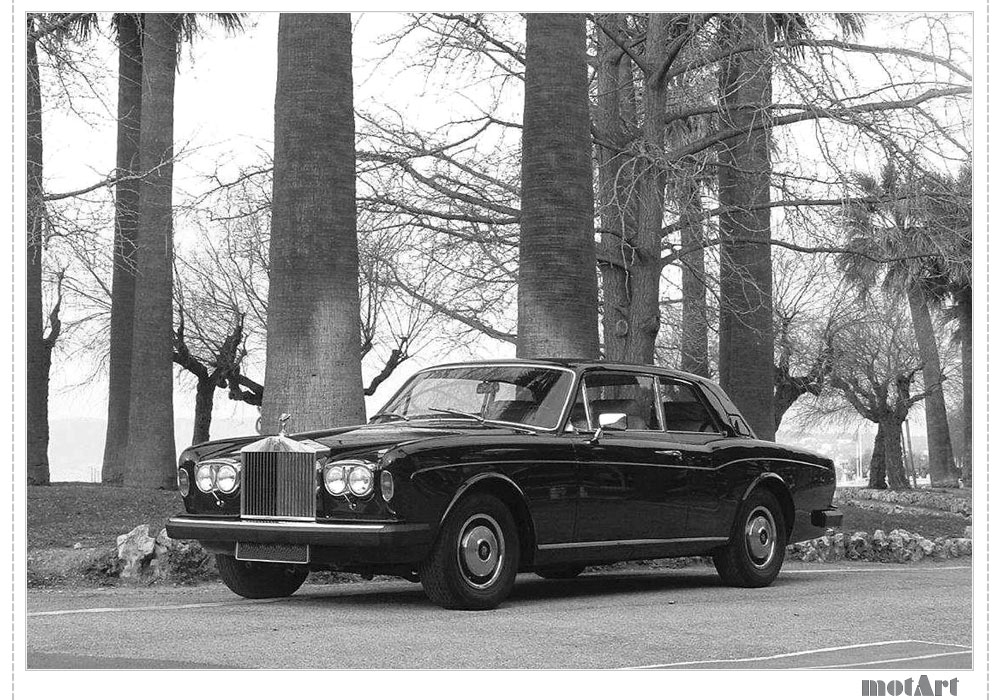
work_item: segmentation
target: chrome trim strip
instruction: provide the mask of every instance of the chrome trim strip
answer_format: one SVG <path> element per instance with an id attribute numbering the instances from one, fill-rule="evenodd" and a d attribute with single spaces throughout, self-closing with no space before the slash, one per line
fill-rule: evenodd
<path id="1" fill-rule="evenodd" d="M 644 545 L 686 543 L 711 542 L 728 542 L 728 537 L 696 537 L 694 538 L 681 538 L 647 539 L 602 541 L 543 544 L 537 545 L 538 550 L 547 550 L 581 548 L 617 546 Z"/>
<path id="2" fill-rule="evenodd" d="M 450 463 L 420 468 L 411 473 L 409 477 L 411 481 L 418 475 L 437 470 L 451 468 L 480 467 L 488 467 L 495 468 L 503 465 L 526 464 L 540 464 L 539 460 L 535 459 L 530 459 L 508 460 L 486 460 L 474 462 Z M 575 466 L 578 464 L 576 460 L 567 459 L 542 462 L 547 465 L 568 465 Z M 489 472 L 485 474 L 503 476 L 495 472 Z"/>
<path id="3" fill-rule="evenodd" d="M 289 527 L 299 530 L 314 530 L 320 532 L 354 532 L 358 531 L 377 532 L 384 530 L 392 524 L 388 523 L 366 524 L 300 522 L 287 519 L 279 521 L 270 520 L 266 521 L 256 521 L 230 520 L 218 518 L 196 518 L 176 517 L 170 519 L 174 523 L 180 525 L 217 525 L 242 529 L 253 532 L 280 532 Z"/>

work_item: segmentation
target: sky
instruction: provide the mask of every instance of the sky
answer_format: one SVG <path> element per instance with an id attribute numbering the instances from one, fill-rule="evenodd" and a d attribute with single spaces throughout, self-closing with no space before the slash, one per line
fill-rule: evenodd
<path id="1" fill-rule="evenodd" d="M 175 165 L 175 203 L 205 190 L 207 174 L 218 173 L 223 180 L 236 174 L 241 166 L 250 165 L 272 148 L 278 14 L 257 12 L 249 17 L 247 31 L 231 37 L 214 28 L 183 50 L 176 83 L 175 106 L 175 143 L 186 153 Z M 360 108 L 386 104 L 404 114 L 409 124 L 430 128 L 445 122 L 477 99 L 476 91 L 485 88 L 466 85 L 446 95 L 448 86 L 426 84 L 408 65 L 406 51 L 383 60 L 387 49 L 378 40 L 400 27 L 405 18 L 395 13 L 355 14 L 354 43 L 355 104 Z M 69 191 L 101 179 L 113 170 L 115 153 L 115 111 L 117 55 L 110 41 L 97 39 L 92 59 L 104 75 L 94 83 L 103 100 L 86 100 L 76 108 L 89 115 L 86 120 L 57 109 L 45 113 L 46 180 L 50 192 Z M 106 405 L 106 377 L 99 372 L 95 379 L 93 362 L 57 355 L 53 370 L 50 409 L 52 424 L 51 458 L 53 479 L 87 479 L 100 461 Z M 513 346 L 486 339 L 457 349 L 452 345 L 432 346 L 419 357 L 406 363 L 368 401 L 369 414 L 373 413 L 414 369 L 442 361 L 512 356 Z M 213 436 L 251 432 L 257 416 L 256 408 L 226 400 L 221 392 L 217 394 Z M 178 449 L 190 440 L 193 394 L 189 381 L 180 380 L 175 391 Z M 195 234 L 179 216 L 174 238 L 178 250 L 194 244 Z M 875 43 L 894 29 L 883 22 L 871 22 L 865 40 Z M 897 28 L 905 34 L 922 31 L 919 26 Z"/>

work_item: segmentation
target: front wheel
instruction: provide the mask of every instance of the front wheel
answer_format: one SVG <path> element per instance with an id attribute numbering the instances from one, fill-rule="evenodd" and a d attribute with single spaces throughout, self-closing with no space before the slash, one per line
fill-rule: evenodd
<path id="1" fill-rule="evenodd" d="M 776 496 L 768 489 L 756 489 L 740 506 L 729 543 L 713 555 L 713 561 L 720 576 L 727 585 L 742 587 L 764 587 L 770 585 L 778 575 L 784 559 L 787 540 L 787 533 L 781 508 Z"/>
<path id="2" fill-rule="evenodd" d="M 429 556 L 420 566 L 419 577 L 425 592 L 434 603 L 450 609 L 484 610 L 495 608 L 508 596 L 513 586 L 519 563 L 519 542 L 516 524 L 510 511 L 501 500 L 490 494 L 478 493 L 460 499 L 444 522 Z"/>
<path id="3" fill-rule="evenodd" d="M 308 575 L 308 567 L 302 565 L 243 561 L 229 555 L 217 554 L 216 561 L 220 577 L 227 587 L 239 596 L 251 599 L 288 597 L 294 593 L 303 583 Z"/>

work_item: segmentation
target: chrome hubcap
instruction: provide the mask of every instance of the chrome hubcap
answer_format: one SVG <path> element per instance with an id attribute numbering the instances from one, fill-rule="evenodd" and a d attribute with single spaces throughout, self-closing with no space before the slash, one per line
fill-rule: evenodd
<path id="1" fill-rule="evenodd" d="M 484 514 L 477 514 L 468 519 L 461 529 L 457 552 L 459 566 L 465 580 L 473 587 L 482 589 L 492 585 L 500 575 L 504 558 L 504 540 L 500 525 L 491 517 Z"/>
<path id="2" fill-rule="evenodd" d="M 769 510 L 759 505 L 749 516 L 747 520 L 745 534 L 747 548 L 752 564 L 760 569 L 766 567 L 774 557 L 776 544 L 776 529 L 773 518 Z"/>

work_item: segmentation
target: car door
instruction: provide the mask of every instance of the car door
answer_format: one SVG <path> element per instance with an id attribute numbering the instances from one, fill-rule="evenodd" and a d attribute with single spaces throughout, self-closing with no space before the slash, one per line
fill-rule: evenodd
<path id="1" fill-rule="evenodd" d="M 582 439 L 576 443 L 579 472 L 579 494 L 575 540 L 583 543 L 673 539 L 684 536 L 687 513 L 686 497 L 687 485 L 680 446 L 674 444 L 663 430 L 654 375 L 616 370 L 591 370 L 583 375 L 573 418 Z M 626 413 L 625 430 L 604 429 L 598 439 L 596 433 L 600 413 Z M 586 414 L 581 421 L 579 406 Z"/>
<path id="2" fill-rule="evenodd" d="M 686 497 L 688 506 L 685 538 L 727 537 L 732 517 L 732 504 L 724 500 L 725 485 L 719 482 L 723 476 L 717 468 L 718 443 L 727 437 L 720 418 L 697 385 L 684 379 L 660 376 L 658 380 L 658 391 L 665 428 L 682 456 L 681 461 L 685 470 Z"/>

